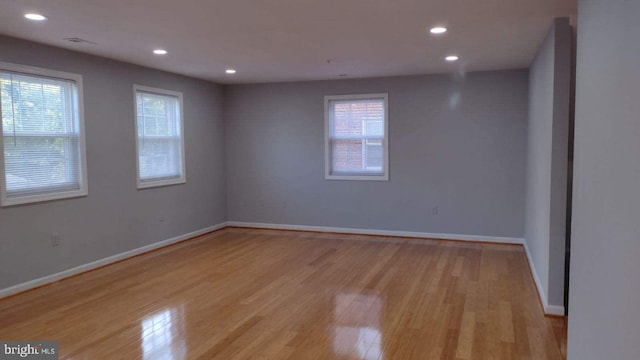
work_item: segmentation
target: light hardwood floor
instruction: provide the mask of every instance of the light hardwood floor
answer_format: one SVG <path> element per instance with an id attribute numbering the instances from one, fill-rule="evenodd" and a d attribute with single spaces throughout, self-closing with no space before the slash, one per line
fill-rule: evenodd
<path id="1" fill-rule="evenodd" d="M 223 230 L 140 256 L 0 301 L 0 340 L 59 340 L 61 359 L 150 359 L 167 360 L 192 359 L 561 359 L 566 329 L 563 320 L 544 317 L 522 248 L 518 246 L 328 234 L 227 228 Z"/>

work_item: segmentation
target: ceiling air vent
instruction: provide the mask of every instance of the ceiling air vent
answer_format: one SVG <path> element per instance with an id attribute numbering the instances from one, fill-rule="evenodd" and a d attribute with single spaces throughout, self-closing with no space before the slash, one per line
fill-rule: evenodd
<path id="1" fill-rule="evenodd" d="M 70 37 L 72 38 L 64 38 L 64 40 L 69 42 L 76 43 L 81 43 L 86 44 L 97 45 L 97 43 L 80 38 L 74 37 Z"/>

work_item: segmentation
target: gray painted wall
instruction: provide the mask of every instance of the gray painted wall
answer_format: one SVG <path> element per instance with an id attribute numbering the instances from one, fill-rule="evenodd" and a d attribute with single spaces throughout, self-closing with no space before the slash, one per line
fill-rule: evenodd
<path id="1" fill-rule="evenodd" d="M 640 150 L 640 73 L 638 66 L 640 55 L 640 2 L 635 0 L 580 0 L 578 12 L 577 81 L 575 139 L 574 194 L 573 207 L 571 276 L 570 286 L 568 354 L 570 360 L 640 359 L 640 312 L 637 307 L 640 296 Z"/>
<path id="2" fill-rule="evenodd" d="M 529 116 L 527 150 L 527 169 L 525 235 L 526 242 L 532 258 L 534 267 L 544 292 L 543 297 L 550 306 L 564 306 L 564 279 L 567 195 L 567 173 L 570 107 L 571 103 L 571 36 L 571 28 L 567 17 L 555 21 L 539 50 L 530 69 L 529 80 Z"/>
<path id="3" fill-rule="evenodd" d="M 435 233 L 513 237 L 523 237 L 528 75 L 527 69 L 447 75 L 420 76 L 270 84 L 226 86 L 225 117 L 227 151 L 228 219 L 233 221 L 428 232 Z M 324 125 L 323 98 L 326 94 L 389 93 L 390 182 L 324 180 Z M 432 212 L 438 206 L 438 215 Z"/>
<path id="4" fill-rule="evenodd" d="M 0 61 L 15 63 L 83 74 L 89 193 L 87 197 L 10 207 L 0 208 L 0 289 L 31 280 L 139 247 L 221 223 L 226 220 L 225 180 L 224 173 L 224 129 L 222 121 L 222 87 L 211 83 L 132 65 L 10 38 L 0 36 Z M 184 92 L 185 135 L 187 184 L 141 190 L 136 190 L 136 167 L 133 92 L 133 83 Z M 55 233 L 61 237 L 61 245 L 53 248 L 50 243 L 50 236 Z"/>

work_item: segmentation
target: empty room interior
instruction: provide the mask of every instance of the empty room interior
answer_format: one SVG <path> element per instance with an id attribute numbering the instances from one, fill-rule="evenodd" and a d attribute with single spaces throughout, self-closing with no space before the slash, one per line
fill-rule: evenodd
<path id="1" fill-rule="evenodd" d="M 630 0 L 367 0 L 170 1 L 166 0 L 0 0 L 0 105 L 3 153 L 0 157 L 0 359 L 380 359 L 505 359 L 640 360 L 640 281 L 640 69 L 640 1 Z"/>

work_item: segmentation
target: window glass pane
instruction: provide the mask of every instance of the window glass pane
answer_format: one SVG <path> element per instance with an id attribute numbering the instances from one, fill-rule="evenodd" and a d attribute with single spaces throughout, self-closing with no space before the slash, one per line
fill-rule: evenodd
<path id="1" fill-rule="evenodd" d="M 337 100 L 331 102 L 332 111 L 331 122 L 331 134 L 335 137 L 352 137 L 356 136 L 361 137 L 364 135 L 373 135 L 382 136 L 384 129 L 384 102 L 381 100 L 353 100 L 351 101 Z M 371 124 L 368 130 L 369 121 Z"/>
<path id="2" fill-rule="evenodd" d="M 179 136 L 178 104 L 178 100 L 176 97 L 146 93 L 139 93 L 138 98 L 138 118 L 143 130 L 143 136 Z"/>
<path id="3" fill-rule="evenodd" d="M 362 152 L 362 148 L 363 140 L 334 140 L 332 143 L 332 168 L 334 172 L 348 172 L 354 170 L 364 170 L 364 160 Z"/>
<path id="4" fill-rule="evenodd" d="M 78 148 L 77 138 L 71 137 L 61 137 L 21 136 L 19 137 L 3 137 L 4 148 L 6 183 L 8 192 L 21 192 L 32 190 L 40 192 L 55 187 L 63 187 L 69 190 L 79 189 L 77 167 L 75 166 L 76 160 L 73 151 Z"/>
<path id="5" fill-rule="evenodd" d="M 179 139 L 147 139 L 141 142 L 139 149 L 139 157 L 140 179 L 143 180 L 162 178 L 179 178 L 181 174 L 181 160 Z"/>

